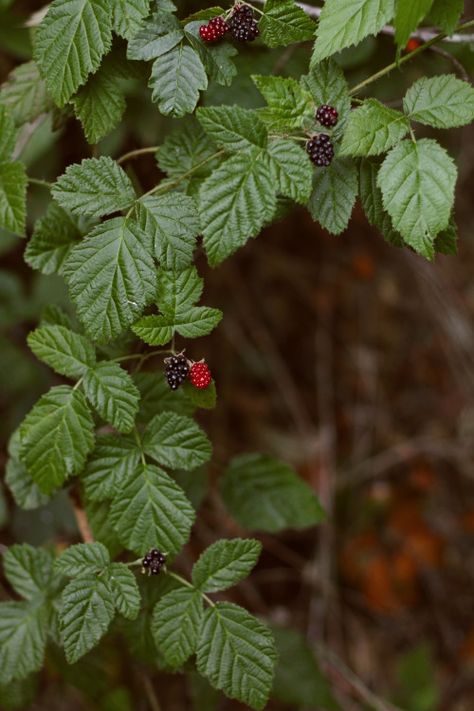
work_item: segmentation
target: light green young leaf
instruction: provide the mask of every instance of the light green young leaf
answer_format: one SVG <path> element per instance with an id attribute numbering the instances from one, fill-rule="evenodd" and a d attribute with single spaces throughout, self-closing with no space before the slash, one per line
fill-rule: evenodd
<path id="1" fill-rule="evenodd" d="M 106 632 L 115 614 L 113 595 L 104 578 L 91 574 L 83 574 L 70 582 L 63 591 L 62 598 L 62 608 L 60 614 L 61 636 L 68 663 L 73 664 L 77 661 L 95 646 Z"/>
<path id="2" fill-rule="evenodd" d="M 11 159 L 14 150 L 17 137 L 17 130 L 12 116 L 8 108 L 4 104 L 0 103 L 0 161 L 7 161 Z"/>
<path id="3" fill-rule="evenodd" d="M 229 540 L 220 540 L 210 546 L 203 552 L 193 568 L 192 575 L 193 584 L 201 590 L 207 593 L 222 591 L 228 589 L 247 577 L 257 562 L 262 549 L 262 544 L 258 540 L 237 538 Z"/>
<path id="4" fill-rule="evenodd" d="M 139 317 L 144 307 L 152 298 L 155 292 L 155 267 L 151 253 L 152 249 L 151 240 L 133 221 L 122 218 L 116 218 L 103 223 L 95 228 L 84 241 L 74 247 L 64 266 L 64 271 L 72 299 L 76 305 L 79 316 L 90 336 L 97 341 L 108 341 L 118 336 Z"/>
<path id="5" fill-rule="evenodd" d="M 36 30 L 34 38 L 34 55 L 49 91 L 58 105 L 62 107 L 86 80 L 89 74 L 97 70 L 100 64 L 102 56 L 110 50 L 112 37 L 111 8 L 107 0 L 53 0 L 44 19 Z"/>
<path id="6" fill-rule="evenodd" d="M 270 629 L 254 617 L 244 609 L 231 603 L 220 602 L 206 610 L 200 632 L 197 650 L 197 667 L 199 672 L 206 677 L 215 688 L 224 692 L 227 696 L 238 700 L 254 709 L 263 709 L 268 701 L 272 685 L 276 655 L 274 640 Z"/>
<path id="7" fill-rule="evenodd" d="M 394 246 L 402 247 L 404 243 L 401 235 L 394 230 L 392 225 L 391 218 L 385 210 L 384 211 L 382 193 L 377 184 L 377 177 L 379 168 L 379 164 L 373 162 L 368 160 L 361 160 L 359 180 L 360 200 L 365 214 L 369 223 L 380 231 L 385 240 Z"/>
<path id="8" fill-rule="evenodd" d="M 164 472 L 158 468 L 150 465 L 144 466 L 140 464 L 135 471 L 130 471 L 128 477 L 116 491 L 111 510 L 112 521 L 122 543 L 138 555 L 143 555 L 146 551 L 156 547 L 174 557 L 188 540 L 195 515 L 194 510 L 181 488 Z"/>
<path id="9" fill-rule="evenodd" d="M 267 153 L 261 149 L 255 148 L 248 151 L 236 154 L 227 160 L 206 179 L 202 186 L 200 194 L 200 204 L 201 224 L 203 228 L 204 244 L 210 265 L 214 267 L 246 243 L 250 237 L 255 237 L 273 214 L 276 207 L 275 185 L 272 176 L 271 162 Z"/>
<path id="10" fill-rule="evenodd" d="M 105 546 L 97 542 L 92 543 L 81 543 L 70 546 L 55 560 L 55 569 L 63 575 L 67 577 L 73 577 L 97 573 L 106 569 L 110 562 L 110 556 Z"/>
<path id="11" fill-rule="evenodd" d="M 73 218 L 53 201 L 48 206 L 47 210 L 43 217 L 36 221 L 33 234 L 27 245 L 24 256 L 26 261 L 33 269 L 37 269 L 44 274 L 61 273 L 63 265 L 74 245 L 78 243 L 81 237 L 81 231 Z"/>
<path id="12" fill-rule="evenodd" d="M 396 10 L 394 22 L 395 28 L 395 38 L 399 47 L 405 47 L 410 36 L 427 14 L 433 4 L 433 0 L 397 0 Z"/>
<path id="13" fill-rule="evenodd" d="M 60 206 L 74 214 L 100 217 L 121 210 L 126 210 L 134 203 L 136 196 L 131 181 L 125 172 L 114 160 L 107 156 L 102 156 L 98 158 L 85 159 L 80 163 L 69 166 L 64 174 L 57 180 L 52 189 L 53 198 L 58 202 Z"/>
<path id="14" fill-rule="evenodd" d="M 2 602 L 0 606 L 0 683 L 5 684 L 15 679 L 23 679 L 33 672 L 37 671 L 43 666 L 48 627 L 48 611 L 45 606 L 23 602 Z"/>
<path id="15" fill-rule="evenodd" d="M 301 8 L 292 0 L 267 0 L 264 6 L 264 13 L 260 20 L 259 25 L 263 42 L 268 46 L 272 48 L 310 40 L 314 38 L 316 26 L 314 22 L 305 11 Z"/>
<path id="16" fill-rule="evenodd" d="M 17 429 L 10 439 L 8 447 L 9 459 L 6 465 L 5 476 L 5 482 L 10 490 L 17 505 L 26 510 L 32 510 L 44 505 L 48 502 L 49 498 L 41 492 L 24 465 L 20 460 L 20 433 Z"/>
<path id="17" fill-rule="evenodd" d="M 429 20 L 431 24 L 442 29 L 449 34 L 453 33 L 459 22 L 460 17 L 464 9 L 464 0 L 450 0 L 450 2 L 446 2 L 446 0 L 434 0 L 434 2 L 430 13 Z"/>
<path id="18" fill-rule="evenodd" d="M 140 460 L 140 453 L 134 438 L 111 436 L 98 437 L 96 446 L 89 458 L 85 469 L 81 476 L 85 490 L 86 498 L 93 501 L 100 501 L 113 497 L 122 480 L 127 476 L 128 472 L 135 470 Z"/>
<path id="19" fill-rule="evenodd" d="M 23 236 L 25 232 L 26 214 L 26 198 L 27 178 L 24 164 L 19 162 L 4 162 L 0 164 L 0 227 L 19 235 Z"/>
<path id="20" fill-rule="evenodd" d="M 474 119 L 474 88 L 468 83 L 457 78 L 453 75 L 441 75 L 433 77 L 424 77 L 413 84 L 407 92 L 404 99 L 404 109 L 410 119 L 437 128 L 450 128 L 470 124 Z"/>
<path id="21" fill-rule="evenodd" d="M 83 384 L 86 397 L 104 420 L 112 425 L 120 432 L 130 432 L 133 428 L 139 405 L 139 393 L 130 375 L 117 363 L 109 361 L 102 361 L 89 369 L 85 376 Z"/>
<path id="22" fill-rule="evenodd" d="M 239 523 L 246 529 L 274 532 L 287 528 L 303 528 L 317 524 L 324 520 L 324 512 L 312 489 L 286 464 L 269 456 L 257 454 L 248 454 L 234 459 L 220 481 L 220 488 L 225 504 Z"/>
<path id="23" fill-rule="evenodd" d="M 181 44 L 154 61 L 149 85 L 152 90 L 152 101 L 157 104 L 161 113 L 178 118 L 193 112 L 199 99 L 200 91 L 206 89 L 208 84 L 206 72 L 198 54 L 189 46 Z"/>
<path id="24" fill-rule="evenodd" d="M 353 0 L 349 3 L 345 0 L 326 0 L 320 18 L 312 61 L 318 62 L 343 49 L 352 45 L 358 44 L 361 40 L 370 35 L 375 35 L 381 30 L 383 26 L 391 20 L 394 14 L 394 0 Z"/>
<path id="25" fill-rule="evenodd" d="M 358 191 L 358 178 L 357 167 L 351 159 L 334 159 L 331 165 L 325 168 L 317 168 L 314 173 L 313 190 L 308 206 L 311 216 L 332 234 L 337 235 L 345 230 L 349 222 Z"/>
<path id="26" fill-rule="evenodd" d="M 142 22 L 149 12 L 150 0 L 114 0 L 113 7 L 113 28 L 116 33 L 125 39 L 130 40 L 137 34 L 141 27 Z"/>
<path id="27" fill-rule="evenodd" d="M 174 193 L 167 195 L 146 197 L 137 202 L 138 221 L 142 229 L 151 236 L 153 242 L 155 255 L 164 269 L 183 269 L 191 264 L 196 243 L 196 238 L 200 231 L 199 217 L 194 199 L 178 193 Z"/>
<path id="28" fill-rule="evenodd" d="M 378 155 L 387 151 L 402 140 L 408 132 L 410 128 L 409 120 L 400 112 L 385 106 L 375 99 L 368 99 L 361 106 L 350 112 L 346 125 L 340 153 L 341 155 L 360 156 Z"/>
<path id="29" fill-rule="evenodd" d="M 208 75 L 209 79 L 214 81 L 223 86 L 230 86 L 237 73 L 237 68 L 231 58 L 238 54 L 238 49 L 226 42 L 214 43 L 216 44 L 203 43 L 199 35 L 199 29 L 202 25 L 202 21 L 196 21 L 186 24 L 184 31 L 194 50 L 198 53 Z"/>
<path id="30" fill-rule="evenodd" d="M 126 107 L 125 97 L 122 89 L 120 77 L 115 74 L 112 63 L 107 62 L 107 58 L 98 70 L 76 94 L 73 100 L 75 114 L 82 124 L 87 141 L 91 144 L 96 144 L 113 130 L 120 122 Z"/>
<path id="31" fill-rule="evenodd" d="M 17 125 L 34 121 L 38 116 L 51 110 L 54 104 L 47 92 L 45 84 L 39 74 L 38 68 L 35 62 L 31 61 L 19 65 L 11 72 L 7 80 L 0 88 L 0 101 L 8 107 Z"/>
<path id="32" fill-rule="evenodd" d="M 288 77 L 252 75 L 252 80 L 267 102 L 267 107 L 259 110 L 259 116 L 269 128 L 278 131 L 290 130 L 300 128 L 304 117 L 310 117 L 314 111 L 312 98 L 308 90 L 302 87 L 295 79 Z"/>
<path id="33" fill-rule="evenodd" d="M 302 204 L 306 204 L 310 197 L 312 190 L 312 185 L 313 171 L 308 157 L 302 149 L 289 139 L 279 138 L 272 140 L 268 148 L 272 161 L 272 166 L 275 172 L 275 178 L 277 185 L 277 190 L 278 194 L 288 197 L 297 202 Z"/>
<path id="34" fill-rule="evenodd" d="M 400 232 L 405 242 L 430 260 L 435 255 L 433 246 L 436 235 L 447 227 L 452 209 L 457 172 L 454 162 L 446 151 L 433 139 L 423 139 L 415 143 L 411 141 L 403 141 L 388 154 L 379 170 L 377 183 L 382 192 L 384 208 L 390 215 L 394 229 Z"/>
<path id="35" fill-rule="evenodd" d="M 125 564 L 119 563 L 112 563 L 108 568 L 106 572 L 108 585 L 113 595 L 115 607 L 120 614 L 127 619 L 135 620 L 139 613 L 141 598 L 135 575 Z"/>
<path id="36" fill-rule="evenodd" d="M 94 424 L 84 396 L 80 390 L 74 390 L 68 386 L 63 385 L 54 387 L 38 401 L 23 422 L 20 429 L 21 443 L 21 457 L 33 479 L 43 493 L 48 494 L 61 485 L 68 477 L 78 473 L 84 465 L 86 459 L 94 444 Z"/>
<path id="37" fill-rule="evenodd" d="M 145 453 L 162 465 L 175 469 L 191 470 L 205 463 L 210 459 L 212 451 L 210 442 L 203 431 L 191 418 L 170 412 L 165 412 L 157 415 L 151 420 L 146 430 L 143 440 L 143 446 Z"/>
<path id="38" fill-rule="evenodd" d="M 15 591 L 22 597 L 28 600 L 42 597 L 47 593 L 52 581 L 52 570 L 53 556 L 49 551 L 26 544 L 11 545 L 4 554 L 3 561 L 5 576 Z"/>
<path id="39" fill-rule="evenodd" d="M 81 378 L 89 368 L 93 368 L 96 362 L 95 350 L 91 342 L 83 336 L 73 332 L 63 326 L 53 325 L 51 326 L 42 326 L 29 334 L 27 340 L 30 348 L 37 358 L 49 366 L 58 373 L 70 378 Z"/>
<path id="40" fill-rule="evenodd" d="M 267 130 L 255 111 L 237 106 L 219 106 L 213 107 L 197 108 L 196 115 L 205 132 L 210 136 L 217 145 L 221 146 L 227 150 L 236 152 L 251 148 L 255 146 L 263 148 L 267 145 Z"/>
<path id="41" fill-rule="evenodd" d="M 158 10 L 147 20 L 142 25 L 138 32 L 130 40 L 128 44 L 127 57 L 132 60 L 141 60 L 148 61 L 162 56 L 174 48 L 182 39 L 184 35 L 179 22 L 173 14 L 162 10 Z"/>
<path id="42" fill-rule="evenodd" d="M 321 62 L 315 62 L 313 57 L 311 63 L 309 73 L 301 78 L 300 82 L 303 89 L 307 89 L 310 93 L 317 107 L 326 104 L 334 107 L 338 111 L 339 117 L 339 125 L 343 124 L 349 114 L 351 107 L 351 102 L 348 85 L 341 67 L 332 60 L 328 59 Z"/>
<path id="43" fill-rule="evenodd" d="M 158 648 L 164 656 L 167 663 L 173 667 L 180 667 L 195 651 L 203 613 L 203 605 L 201 595 L 198 591 L 185 587 L 181 587 L 163 596 L 154 609 L 152 621 L 152 633 Z"/>

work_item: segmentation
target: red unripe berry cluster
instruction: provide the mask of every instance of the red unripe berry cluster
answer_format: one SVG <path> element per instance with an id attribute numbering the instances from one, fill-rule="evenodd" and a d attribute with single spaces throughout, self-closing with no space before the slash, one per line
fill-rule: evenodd
<path id="1" fill-rule="evenodd" d="M 197 362 L 192 365 L 188 376 L 193 386 L 199 389 L 203 389 L 207 388 L 210 384 L 212 380 L 212 376 L 210 370 L 208 366 L 205 362 Z"/>
<path id="2" fill-rule="evenodd" d="M 199 35 L 204 42 L 210 43 L 218 41 L 224 37 L 229 30 L 229 27 L 222 17 L 216 17 L 211 19 L 207 25 L 202 25 L 199 29 Z"/>

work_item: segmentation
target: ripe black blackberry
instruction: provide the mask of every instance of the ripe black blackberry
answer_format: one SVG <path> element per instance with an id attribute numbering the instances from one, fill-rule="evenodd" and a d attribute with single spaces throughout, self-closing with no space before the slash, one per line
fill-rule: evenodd
<path id="1" fill-rule="evenodd" d="M 229 29 L 233 37 L 238 41 L 244 42 L 247 41 L 253 41 L 258 37 L 260 33 L 257 22 L 254 16 L 253 9 L 246 5 L 236 5 L 228 24 Z"/>
<path id="2" fill-rule="evenodd" d="M 319 123 L 327 128 L 333 127 L 337 124 L 339 116 L 338 111 L 333 107 L 329 105 L 322 105 L 317 109 L 315 117 Z"/>
<path id="3" fill-rule="evenodd" d="M 199 29 L 200 36 L 203 41 L 209 43 L 215 42 L 223 38 L 229 30 L 229 26 L 222 17 L 219 16 L 211 19 L 207 25 L 202 25 Z"/>
<path id="4" fill-rule="evenodd" d="M 157 549 L 153 549 L 145 555 L 142 561 L 143 572 L 147 572 L 151 575 L 158 575 L 163 568 L 166 562 L 166 556 Z"/>
<path id="5" fill-rule="evenodd" d="M 165 359 L 165 372 L 168 384 L 172 390 L 176 390 L 186 379 L 189 373 L 189 365 L 187 360 L 183 354 L 182 354 Z"/>
<path id="6" fill-rule="evenodd" d="M 309 155 L 312 162 L 319 167 L 328 167 L 334 158 L 334 148 L 331 140 L 329 136 L 325 134 L 320 134 L 312 137 L 306 144 L 306 150 Z"/>

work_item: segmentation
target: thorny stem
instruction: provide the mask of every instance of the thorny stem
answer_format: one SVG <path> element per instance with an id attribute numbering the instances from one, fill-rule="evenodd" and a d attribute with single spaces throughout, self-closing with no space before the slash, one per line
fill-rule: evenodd
<path id="1" fill-rule="evenodd" d="M 180 575 L 171 571 L 166 571 L 167 575 L 175 579 L 182 584 L 189 588 L 198 592 L 198 589 L 194 585 Z M 199 591 L 203 599 L 211 606 L 215 606 L 215 603 L 203 592 Z"/>
<path id="2" fill-rule="evenodd" d="M 130 151 L 124 154 L 117 159 L 117 163 L 121 164 L 125 162 L 130 159 L 133 159 L 140 156 L 148 154 L 155 153 L 159 150 L 160 146 L 150 146 Z"/>

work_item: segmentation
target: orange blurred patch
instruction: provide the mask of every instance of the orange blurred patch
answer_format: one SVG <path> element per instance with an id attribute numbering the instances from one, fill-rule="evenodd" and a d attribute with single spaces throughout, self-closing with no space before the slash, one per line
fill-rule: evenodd
<path id="1" fill-rule="evenodd" d="M 375 263 L 373 257 L 368 253 L 361 253 L 356 254 L 353 258 L 352 263 L 352 268 L 356 276 L 364 280 L 369 280 L 373 279 L 375 272 Z"/>
<path id="2" fill-rule="evenodd" d="M 411 52 L 417 49 L 421 46 L 421 42 L 418 39 L 414 38 L 410 38 L 407 43 L 405 50 L 407 52 Z"/>

